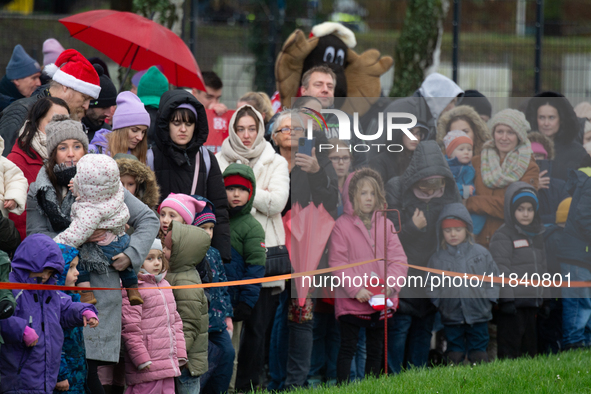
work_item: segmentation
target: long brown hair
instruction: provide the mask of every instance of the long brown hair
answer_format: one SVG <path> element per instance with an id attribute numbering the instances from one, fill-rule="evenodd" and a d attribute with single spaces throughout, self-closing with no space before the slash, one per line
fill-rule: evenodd
<path id="1" fill-rule="evenodd" d="M 233 128 L 234 128 L 234 132 L 236 132 L 237 123 L 242 117 L 249 116 L 253 118 L 255 122 L 258 134 L 260 125 L 260 120 L 259 118 L 251 107 L 245 106 L 238 111 L 238 112 L 234 121 Z"/>
<path id="2" fill-rule="evenodd" d="M 348 194 L 354 210 L 354 214 L 360 218 L 364 224 L 366 228 L 370 229 L 374 211 L 370 214 L 365 214 L 360 211 L 358 202 L 357 201 L 357 195 L 359 191 L 365 184 L 369 184 L 374 189 L 376 200 L 374 210 L 380 209 L 386 205 L 385 191 L 381 177 L 376 171 L 369 168 L 362 168 L 356 172 L 350 180 Z"/>
<path id="3" fill-rule="evenodd" d="M 123 153 L 127 154 L 129 150 L 129 132 L 131 131 L 131 127 L 124 127 L 113 131 L 107 135 L 108 145 L 108 149 L 112 158 L 119 153 Z M 138 160 L 144 164 L 147 164 L 147 129 L 142 140 L 135 148 L 131 150 L 131 154 L 138 158 Z"/>

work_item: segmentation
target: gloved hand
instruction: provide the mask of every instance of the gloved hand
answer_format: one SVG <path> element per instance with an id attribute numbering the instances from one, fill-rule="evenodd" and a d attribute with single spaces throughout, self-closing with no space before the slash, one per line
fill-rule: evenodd
<path id="1" fill-rule="evenodd" d="M 512 301 L 508 302 L 506 302 L 501 304 L 500 307 L 500 312 L 505 314 L 514 315 L 517 313 L 516 306 L 515 308 L 515 303 Z"/>
<path id="2" fill-rule="evenodd" d="M 242 321 L 246 319 L 250 316 L 252 312 L 252 308 L 247 304 L 243 302 L 239 302 L 235 308 L 233 310 L 233 316 L 234 314 L 233 320 L 236 322 Z"/>
<path id="3" fill-rule="evenodd" d="M 11 317 L 14 312 L 14 307 L 12 302 L 8 300 L 2 300 L 4 301 L 0 301 L 0 319 L 5 319 Z"/>
<path id="4" fill-rule="evenodd" d="M 550 317 L 551 309 L 550 305 L 549 305 L 546 303 L 543 304 L 543 305 L 539 307 L 538 312 L 538 317 L 542 319 L 547 319 Z"/>

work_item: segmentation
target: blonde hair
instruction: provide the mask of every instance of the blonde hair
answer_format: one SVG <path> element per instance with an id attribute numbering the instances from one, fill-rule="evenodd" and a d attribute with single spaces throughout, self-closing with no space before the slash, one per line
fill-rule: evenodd
<path id="1" fill-rule="evenodd" d="M 116 154 L 121 153 L 127 154 L 129 151 L 129 133 L 132 127 L 126 127 L 120 129 L 114 130 L 107 135 L 108 145 L 108 149 L 111 157 L 114 157 Z M 142 164 L 147 164 L 147 129 L 144 137 L 140 143 L 135 148 L 131 150 L 131 154 L 135 156 Z"/>
<path id="2" fill-rule="evenodd" d="M 475 237 L 473 233 L 469 231 L 467 227 L 464 227 L 466 235 L 465 239 L 461 243 L 468 242 L 471 244 L 475 244 Z M 443 230 L 444 229 L 440 228 L 442 241 L 441 241 L 440 245 L 443 250 L 447 250 L 448 245 L 443 235 Z"/>
<path id="3" fill-rule="evenodd" d="M 355 215 L 359 217 L 362 221 L 366 228 L 370 229 L 373 215 L 376 209 L 380 209 L 385 206 L 386 200 L 383 185 L 379 183 L 375 177 L 369 176 L 364 176 L 355 183 L 355 189 L 353 198 L 350 197 L 354 210 Z M 369 214 L 365 214 L 360 211 L 358 202 L 358 198 L 360 190 L 363 186 L 369 184 L 374 190 L 376 199 L 373 212 Z"/>
<path id="4" fill-rule="evenodd" d="M 266 93 L 262 92 L 246 92 L 237 102 L 245 102 L 253 106 L 259 112 L 264 115 L 264 121 L 268 122 L 274 114 L 271 101 L 269 97 Z"/>

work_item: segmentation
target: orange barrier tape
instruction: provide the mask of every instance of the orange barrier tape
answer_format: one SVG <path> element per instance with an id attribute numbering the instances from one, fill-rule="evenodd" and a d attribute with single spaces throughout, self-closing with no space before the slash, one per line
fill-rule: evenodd
<path id="1" fill-rule="evenodd" d="M 177 286 L 155 287 L 144 287 L 141 289 L 180 289 L 203 288 L 217 287 L 234 286 L 263 283 L 284 280 L 292 279 L 305 276 L 312 276 L 320 274 L 327 273 L 350 268 L 366 264 L 384 259 L 373 259 L 341 266 L 310 271 L 260 278 L 235 281 L 201 284 Z M 107 290 L 122 290 L 122 288 L 112 288 L 90 287 L 85 288 L 69 286 L 48 285 L 40 284 L 0 282 L 0 289 L 19 290 L 68 290 L 73 291 L 90 290 L 94 291 Z"/>
<path id="2" fill-rule="evenodd" d="M 306 276 L 312 276 L 347 269 L 377 261 L 383 261 L 383 259 L 373 259 L 347 265 L 303 272 L 269 277 L 236 281 L 201 284 L 177 286 L 157 287 L 145 287 L 141 289 L 180 289 L 203 288 L 234 286 L 263 283 L 276 281 L 293 279 Z M 450 276 L 465 277 L 470 278 L 474 277 L 485 282 L 494 283 L 506 284 L 512 287 L 510 284 L 513 279 L 487 275 L 470 274 L 444 270 L 441 270 L 388 260 L 389 262 L 423 271 L 440 275 L 444 274 Z M 80 291 L 81 287 L 20 283 L 0 282 L 0 289 L 19 290 L 61 290 Z M 560 288 L 564 287 L 575 288 L 591 287 L 591 281 L 570 281 L 570 284 L 563 283 L 559 286 L 555 286 L 554 282 L 550 281 L 552 285 L 542 287 L 548 287 Z M 106 288 L 95 287 L 91 288 L 84 288 L 84 290 L 123 290 L 120 288 Z M 523 282 L 518 278 L 518 286 L 525 286 L 526 284 L 533 287 L 528 281 Z"/>

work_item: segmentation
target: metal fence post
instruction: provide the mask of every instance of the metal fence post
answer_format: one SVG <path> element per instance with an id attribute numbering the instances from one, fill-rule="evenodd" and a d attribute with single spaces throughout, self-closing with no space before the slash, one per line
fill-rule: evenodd
<path id="1" fill-rule="evenodd" d="M 453 43 L 452 66 L 453 73 L 452 77 L 454 82 L 458 83 L 458 67 L 459 45 L 459 40 L 460 18 L 460 0 L 454 0 L 453 15 Z"/>
<path id="2" fill-rule="evenodd" d="M 534 89 L 535 95 L 539 93 L 541 89 L 541 55 L 542 47 L 543 25 L 543 0 L 536 0 L 536 33 L 535 56 L 535 65 L 534 74 L 535 78 L 534 83 Z"/>

